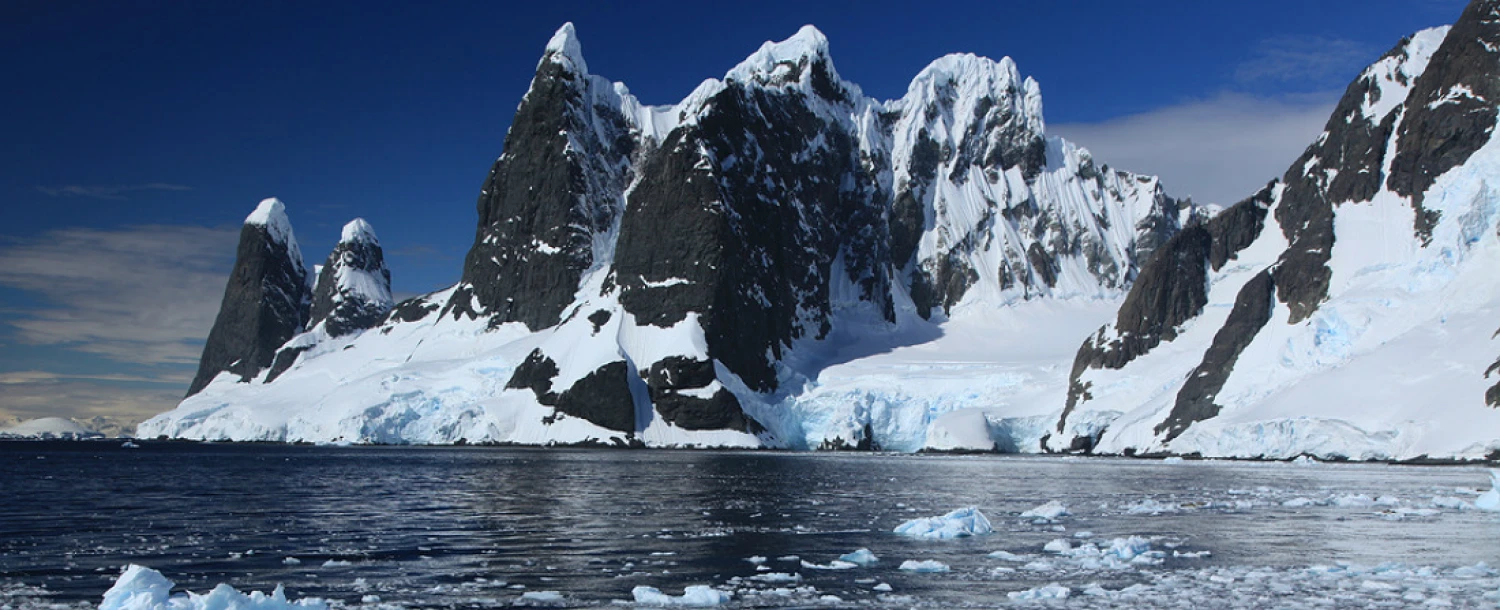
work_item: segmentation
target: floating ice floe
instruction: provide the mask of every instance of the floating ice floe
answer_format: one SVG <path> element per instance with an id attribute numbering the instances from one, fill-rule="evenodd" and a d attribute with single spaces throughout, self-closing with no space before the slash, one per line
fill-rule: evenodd
<path id="1" fill-rule="evenodd" d="M 1075 547 L 1069 539 L 1053 539 L 1042 548 L 1045 552 L 1054 554 L 1062 559 L 1064 565 L 1086 570 L 1118 570 L 1141 565 L 1157 565 L 1163 562 L 1166 552 L 1153 550 L 1150 540 L 1139 536 L 1131 536 L 1098 543 L 1086 542 Z M 1056 563 L 1044 560 L 1028 562 L 1021 568 L 1030 571 L 1050 571 L 1058 568 Z M 1014 562 L 1026 561 L 1024 557 L 1001 552 L 991 553 L 990 557 Z"/>
<path id="2" fill-rule="evenodd" d="M 1056 519 L 1062 516 L 1067 516 L 1071 514 L 1063 504 L 1055 500 L 1053 500 L 1021 513 L 1022 518 L 1042 519 L 1051 520 Z"/>
<path id="3" fill-rule="evenodd" d="M 953 511 L 943 516 L 914 519 L 901 524 L 894 529 L 894 533 L 923 539 L 949 539 L 993 533 L 993 527 L 987 518 L 975 507 L 968 507 Z"/>
<path id="4" fill-rule="evenodd" d="M 310 598 L 288 602 L 282 587 L 278 585 L 270 595 L 260 592 L 242 593 L 227 584 L 220 584 L 205 595 L 187 594 L 169 595 L 175 584 L 157 571 L 138 565 L 130 565 L 111 588 L 105 593 L 99 610 L 208 610 L 219 609 L 252 610 L 328 609 L 327 604 L 322 599 Z"/>
<path id="5" fill-rule="evenodd" d="M 950 567 L 946 564 L 933 560 L 906 560 L 899 566 L 899 570 L 920 573 L 944 573 L 950 571 Z"/>
<path id="6" fill-rule="evenodd" d="M 843 555 L 838 558 L 841 561 L 850 563 L 864 567 L 868 567 L 876 564 L 880 560 L 868 548 L 861 548 L 857 550 Z"/>
<path id="7" fill-rule="evenodd" d="M 988 554 L 988 557 L 1005 561 L 1019 563 L 1023 563 L 1029 561 L 1029 557 L 1018 555 L 1002 550 L 1000 551 L 995 551 Z"/>
<path id="8" fill-rule="evenodd" d="M 527 606 L 550 606 L 561 605 L 567 602 L 564 597 L 559 591 L 530 591 L 523 593 L 514 605 Z"/>
<path id="9" fill-rule="evenodd" d="M 1071 594 L 1073 589 L 1054 583 L 1048 585 L 1027 590 L 1006 593 L 1009 599 L 1020 601 L 1062 599 L 1067 599 Z"/>
<path id="10" fill-rule="evenodd" d="M 706 585 L 694 585 L 685 588 L 683 595 L 679 596 L 673 596 L 663 593 L 657 588 L 646 586 L 637 586 L 631 591 L 636 605 L 652 606 L 709 607 L 722 605 L 731 600 L 733 594 L 718 590 Z"/>
<path id="11" fill-rule="evenodd" d="M 751 580 L 766 583 L 780 584 L 789 583 L 799 583 L 803 580 L 800 574 L 795 574 L 779 572 L 770 572 L 772 573 L 759 574 L 748 578 Z"/>
<path id="12" fill-rule="evenodd" d="M 845 570 L 860 567 L 859 564 L 841 560 L 835 560 L 827 564 L 817 564 L 803 560 L 799 564 L 804 568 L 817 570 Z"/>
<path id="13" fill-rule="evenodd" d="M 1474 502 L 1474 506 L 1479 509 L 1489 511 L 1500 511 L 1500 469 L 1490 469 L 1491 489 L 1478 497 Z"/>

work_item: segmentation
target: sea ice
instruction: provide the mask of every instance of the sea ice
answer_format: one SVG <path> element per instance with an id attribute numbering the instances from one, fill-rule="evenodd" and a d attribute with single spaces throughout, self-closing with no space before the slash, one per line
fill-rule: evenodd
<path id="1" fill-rule="evenodd" d="M 767 583 L 777 584 L 784 583 L 798 583 L 802 581 L 801 574 L 795 574 L 779 572 L 772 572 L 770 573 L 760 574 L 750 577 L 751 580 Z"/>
<path id="2" fill-rule="evenodd" d="M 933 560 L 906 560 L 899 566 L 899 570 L 920 573 L 942 573 L 950 571 L 949 565 Z"/>
<path id="3" fill-rule="evenodd" d="M 808 569 L 823 570 L 845 570 L 860 567 L 859 564 L 841 560 L 835 560 L 827 564 L 818 564 L 802 560 L 800 563 L 801 566 Z"/>
<path id="4" fill-rule="evenodd" d="M 988 557 L 1005 561 L 1019 563 L 1029 561 L 1029 558 L 1002 550 L 1000 551 L 995 551 L 989 554 Z"/>
<path id="5" fill-rule="evenodd" d="M 565 599 L 559 591 L 530 591 L 523 593 L 516 604 L 535 605 L 559 605 L 565 603 Z"/>
<path id="6" fill-rule="evenodd" d="M 861 548 L 857 550 L 843 555 L 838 558 L 841 561 L 859 565 L 857 566 L 868 567 L 878 563 L 878 557 L 866 548 Z"/>
<path id="7" fill-rule="evenodd" d="M 987 518 L 975 506 L 956 510 L 942 516 L 916 519 L 905 522 L 894 529 L 894 533 L 925 539 L 949 539 L 993 533 L 993 527 Z"/>
<path id="8" fill-rule="evenodd" d="M 1066 516 L 1071 514 L 1063 504 L 1055 500 L 1053 500 L 1024 512 L 1020 516 L 1024 518 L 1043 519 L 1051 520 L 1062 516 Z"/>
<path id="9" fill-rule="evenodd" d="M 1065 599 L 1071 595 L 1073 589 L 1054 583 L 1048 585 L 1027 590 L 1011 592 L 1007 593 L 1007 597 L 1013 600 L 1022 601 L 1038 600 Z"/>
<path id="10" fill-rule="evenodd" d="M 650 606 L 668 606 L 705 607 L 718 606 L 726 603 L 733 597 L 730 593 L 718 590 L 706 585 L 693 585 L 685 588 L 683 596 L 673 596 L 662 593 L 659 589 L 647 586 L 637 586 L 632 591 L 632 595 L 636 604 Z"/>
<path id="11" fill-rule="evenodd" d="M 139 565 L 130 565 L 111 588 L 105 593 L 99 610 L 289 610 L 294 608 L 327 610 L 327 605 L 322 599 L 308 598 L 293 602 L 286 599 L 284 589 L 279 585 L 270 595 L 257 591 L 245 594 L 226 584 L 220 584 L 205 595 L 183 594 L 170 596 L 174 583 L 159 572 Z"/>

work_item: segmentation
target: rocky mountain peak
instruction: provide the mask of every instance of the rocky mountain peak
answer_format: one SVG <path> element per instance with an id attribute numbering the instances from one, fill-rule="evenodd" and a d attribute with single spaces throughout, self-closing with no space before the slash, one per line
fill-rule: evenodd
<path id="1" fill-rule="evenodd" d="M 335 337 L 374 327 L 381 322 L 394 305 L 390 287 L 390 273 L 385 264 L 382 249 L 372 226 L 363 219 L 357 218 L 343 226 L 341 239 L 320 269 L 313 292 L 308 328 L 314 328 L 321 323 L 329 335 Z"/>
<path id="2" fill-rule="evenodd" d="M 767 41 L 754 53 L 728 72 L 723 79 L 727 83 L 767 87 L 792 88 L 814 93 L 831 100 L 852 98 L 853 87 L 842 80 L 833 66 L 827 37 L 814 26 L 805 25 L 792 36 L 779 42 Z"/>
<path id="3" fill-rule="evenodd" d="M 283 202 L 276 197 L 263 199 L 253 212 L 246 217 L 244 224 L 250 226 L 262 227 L 271 241 L 275 243 L 283 244 L 289 252 L 291 259 L 305 265 L 300 247 L 296 239 Z"/>
<path id="4" fill-rule="evenodd" d="M 229 278 L 219 312 L 205 345 L 198 371 L 189 388 L 189 397 L 203 389 L 221 373 L 226 371 L 239 376 L 239 381 L 249 381 L 273 363 L 278 348 L 304 328 L 311 296 L 307 270 L 284 205 L 279 199 L 270 198 L 262 201 L 246 219 L 241 231 L 235 266 Z"/>
<path id="5" fill-rule="evenodd" d="M 578 74 L 588 74 L 588 68 L 583 56 L 579 39 L 574 26 L 570 21 L 560 27 L 546 45 L 543 56 L 539 63 L 539 68 L 544 64 L 550 62 L 560 65 Z"/>

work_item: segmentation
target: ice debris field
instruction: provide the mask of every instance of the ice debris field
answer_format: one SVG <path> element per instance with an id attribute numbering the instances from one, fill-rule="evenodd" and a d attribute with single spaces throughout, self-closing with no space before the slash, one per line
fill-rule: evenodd
<path id="1" fill-rule="evenodd" d="M 1266 511 L 1282 514 L 1319 509 L 1342 511 L 1345 519 L 1428 520 L 1455 514 L 1481 517 L 1481 527 L 1500 528 L 1500 470 L 1491 470 L 1489 490 L 1467 488 L 1392 495 L 1259 487 L 1186 498 L 1177 493 L 1074 508 L 1054 499 L 1027 510 L 991 517 L 973 505 L 936 516 L 912 518 L 891 529 L 893 552 L 861 547 L 835 557 L 751 556 L 737 562 L 746 572 L 717 582 L 675 586 L 643 584 L 621 589 L 618 599 L 598 600 L 554 590 L 529 590 L 500 581 L 491 582 L 512 595 L 469 598 L 476 607 L 627 607 L 650 608 L 705 607 L 855 607 L 866 608 L 1027 606 L 1081 608 L 1412 608 L 1500 608 L 1500 571 L 1486 561 L 1461 565 L 1414 565 L 1393 552 L 1387 563 L 1330 562 L 1301 565 L 1239 565 L 1215 561 L 1214 551 L 1174 534 L 1098 535 L 1081 526 L 1107 526 L 1111 520 L 1127 520 L 1148 531 L 1153 519 L 1174 519 L 1200 512 L 1228 522 Z M 222 583 L 203 593 L 180 590 L 161 571 L 130 564 L 104 595 L 98 610 L 268 610 L 353 608 L 395 610 L 424 606 L 390 602 L 371 592 L 352 599 L 289 598 L 284 590 L 242 592 Z M 0 609 L 79 607 L 47 603 L 45 589 L 0 583 Z M 978 583 L 1001 584 L 1000 593 L 956 602 L 950 597 L 935 598 L 932 591 Z M 845 574 L 844 583 L 862 592 L 820 590 L 817 574 Z M 662 551 L 643 565 L 678 566 L 676 553 Z M 1038 534 L 1052 534 L 1045 544 L 1015 544 Z M 349 561 L 319 562 L 323 569 L 348 567 Z M 358 578 L 360 591 L 378 590 Z M 302 565 L 304 561 L 287 556 L 286 565 Z M 908 540 L 917 547 L 895 545 L 896 540 Z M 975 557 L 976 549 L 994 549 Z"/>

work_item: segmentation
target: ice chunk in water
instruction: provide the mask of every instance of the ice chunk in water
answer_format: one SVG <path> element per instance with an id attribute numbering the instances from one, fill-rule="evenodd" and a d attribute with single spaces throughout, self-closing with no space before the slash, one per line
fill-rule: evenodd
<path id="1" fill-rule="evenodd" d="M 1026 600 L 1036 600 L 1067 599 L 1071 594 L 1073 589 L 1054 583 L 1048 585 L 1027 590 L 1011 592 L 1007 593 L 1008 598 L 1019 601 Z"/>
<path id="2" fill-rule="evenodd" d="M 559 605 L 565 603 L 565 599 L 559 591 L 531 591 L 523 593 L 516 604 L 523 605 Z"/>
<path id="3" fill-rule="evenodd" d="M 968 507 L 953 511 L 943 516 L 916 519 L 905 522 L 894 529 L 894 533 L 925 539 L 949 539 L 993 533 L 992 523 L 975 507 Z"/>
<path id="4" fill-rule="evenodd" d="M 1474 502 L 1474 506 L 1479 509 L 1489 511 L 1500 511 L 1500 469 L 1490 469 L 1491 489 L 1478 497 Z"/>
<path id="5" fill-rule="evenodd" d="M 258 591 L 245 594 L 226 584 L 221 584 L 205 595 L 168 595 L 174 583 L 157 571 L 138 565 L 130 565 L 105 595 L 99 610 L 204 610 L 230 608 L 237 610 L 265 610 L 316 609 L 327 610 L 327 604 L 320 599 L 310 598 L 289 602 L 285 596 L 284 589 L 279 586 L 269 595 Z"/>
<path id="6" fill-rule="evenodd" d="M 948 565 L 934 560 L 906 560 L 899 566 L 899 570 L 922 573 L 941 573 L 948 572 L 950 569 Z"/>
<path id="7" fill-rule="evenodd" d="M 682 596 L 670 596 L 653 587 L 645 586 L 637 586 L 632 591 L 632 595 L 636 604 L 648 606 L 660 606 L 707 607 L 723 605 L 731 599 L 732 595 L 728 592 L 720 591 L 706 585 L 696 585 L 686 587 Z"/>
<path id="8" fill-rule="evenodd" d="M 1062 516 L 1066 516 L 1071 514 L 1066 507 L 1058 501 L 1053 500 L 1022 513 L 1020 516 L 1024 518 L 1047 519 L 1055 519 Z"/>
<path id="9" fill-rule="evenodd" d="M 843 555 L 838 558 L 841 561 L 855 564 L 864 567 L 868 567 L 878 563 L 878 557 L 866 548 L 861 548 L 857 550 Z"/>

